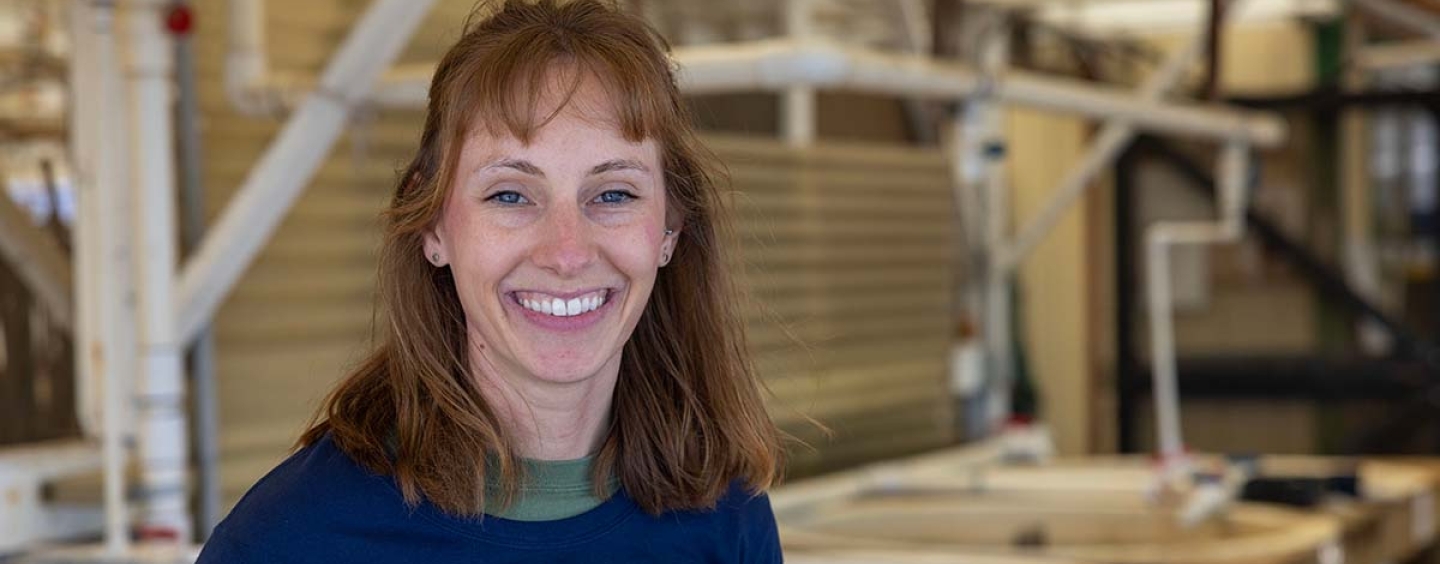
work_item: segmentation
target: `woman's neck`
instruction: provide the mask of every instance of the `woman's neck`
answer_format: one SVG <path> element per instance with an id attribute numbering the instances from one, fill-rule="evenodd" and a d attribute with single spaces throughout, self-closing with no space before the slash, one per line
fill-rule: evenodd
<path id="1" fill-rule="evenodd" d="M 537 460 L 570 460 L 582 458 L 597 451 L 608 432 L 613 394 L 619 371 L 619 355 L 608 362 L 595 375 L 573 382 L 560 383 L 543 380 L 516 370 L 503 370 L 472 347 L 471 362 L 481 393 L 503 423 L 507 425 L 506 432 L 516 439 L 520 456 Z"/>

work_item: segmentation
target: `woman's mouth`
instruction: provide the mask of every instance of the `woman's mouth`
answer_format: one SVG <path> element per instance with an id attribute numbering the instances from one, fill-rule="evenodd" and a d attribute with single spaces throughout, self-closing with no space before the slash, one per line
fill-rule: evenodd
<path id="1" fill-rule="evenodd" d="M 536 292 L 517 292 L 513 294 L 516 302 L 522 307 L 530 311 L 554 317 L 571 317 L 597 310 L 607 302 L 609 295 L 609 289 L 601 289 L 567 299 Z"/>
<path id="2" fill-rule="evenodd" d="M 550 331 L 571 332 L 589 328 L 600 320 L 612 306 L 613 299 L 618 297 L 618 293 L 610 289 L 600 289 L 586 292 L 582 294 L 569 294 L 559 296 L 543 292 L 524 291 L 510 293 L 511 302 L 515 305 L 521 316 L 537 326 Z"/>

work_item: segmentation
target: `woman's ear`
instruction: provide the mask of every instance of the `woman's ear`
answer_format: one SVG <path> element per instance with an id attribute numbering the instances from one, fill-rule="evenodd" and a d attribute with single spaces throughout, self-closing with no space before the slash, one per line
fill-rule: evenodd
<path id="1" fill-rule="evenodd" d="M 425 259 L 436 267 L 441 267 L 446 266 L 449 262 L 448 255 L 445 250 L 444 245 L 438 234 L 438 225 L 431 228 L 425 232 L 422 248 L 425 255 Z"/>
<path id="2" fill-rule="evenodd" d="M 660 267 L 666 266 L 670 261 L 679 239 L 680 233 L 679 228 L 667 228 L 662 239 Z"/>

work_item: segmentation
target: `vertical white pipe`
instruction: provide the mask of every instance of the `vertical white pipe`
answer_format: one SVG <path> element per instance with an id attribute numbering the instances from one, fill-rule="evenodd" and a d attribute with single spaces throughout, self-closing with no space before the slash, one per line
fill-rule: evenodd
<path id="1" fill-rule="evenodd" d="M 1223 147 L 1218 168 L 1218 176 L 1221 180 L 1222 212 L 1222 228 L 1225 241 L 1237 241 L 1242 238 L 1245 225 L 1244 213 L 1247 206 L 1247 183 L 1251 162 L 1251 147 L 1247 142 L 1236 140 L 1229 140 Z"/>
<path id="2" fill-rule="evenodd" d="M 85 437 L 98 438 L 103 431 L 99 388 L 101 381 L 97 379 L 89 344 L 97 335 L 97 293 L 99 289 L 94 271 L 100 247 L 95 227 L 98 213 L 94 190 L 97 144 L 101 135 L 96 123 L 101 116 L 98 105 L 104 102 L 96 79 L 99 71 L 95 65 L 95 21 L 88 0 L 72 0 L 68 6 L 70 65 L 69 70 L 70 94 L 69 147 L 72 166 L 72 180 L 76 198 L 76 215 L 73 225 L 72 266 L 75 321 L 74 326 L 74 357 L 76 389 L 76 416 Z"/>
<path id="3" fill-rule="evenodd" d="M 803 86 L 794 86 L 785 90 L 782 96 L 783 103 L 782 114 L 784 120 L 782 136 L 789 145 L 795 147 L 805 147 L 813 144 L 816 136 L 816 92 L 813 87 Z M 812 33 L 813 0 L 788 0 L 786 11 L 787 32 L 793 40 L 802 41 L 809 38 Z"/>
<path id="4" fill-rule="evenodd" d="M 965 107 L 977 129 L 972 133 L 977 142 L 984 168 L 984 195 L 986 203 L 986 240 L 987 256 L 985 336 L 989 370 L 988 386 L 990 401 L 988 417 L 991 431 L 997 430 L 1009 416 L 1014 382 L 1011 277 L 1004 264 L 1010 225 L 1010 210 L 1005 169 L 1007 147 L 1004 142 L 1004 109 L 993 90 L 984 90 Z M 1008 66 L 1009 22 L 1001 21 L 986 37 L 981 64 L 987 77 L 993 84 Z"/>
<path id="5" fill-rule="evenodd" d="M 254 86 L 268 76 L 268 64 L 265 48 L 264 19 L 264 0 L 229 0 L 228 48 L 226 66 L 226 75 L 227 84 L 231 81 L 235 81 L 241 86 Z"/>
<path id="6" fill-rule="evenodd" d="M 1155 403 L 1158 447 L 1167 472 L 1173 475 L 1185 472 L 1188 467 L 1180 419 L 1171 291 L 1170 250 L 1173 246 L 1217 243 L 1239 241 L 1243 235 L 1246 200 L 1246 178 L 1250 163 L 1250 147 L 1244 140 L 1230 140 L 1223 147 L 1217 172 L 1220 187 L 1217 202 L 1219 217 L 1217 222 L 1162 222 L 1149 228 L 1146 234 L 1146 268 L 1153 369 L 1153 394 Z"/>
<path id="7" fill-rule="evenodd" d="M 188 446 L 182 352 L 176 329 L 177 319 L 173 298 L 176 274 L 177 237 L 172 86 L 174 69 L 172 39 L 163 25 L 167 0 L 135 0 L 126 12 L 131 56 L 127 77 L 132 94 L 135 177 L 136 254 L 138 281 L 140 371 L 136 391 L 139 482 L 138 498 L 142 532 L 160 536 L 172 536 L 180 543 L 190 543 L 192 525 L 188 508 Z"/>
<path id="8" fill-rule="evenodd" d="M 105 509 L 105 547 L 111 558 L 123 555 L 129 548 L 128 507 L 125 492 L 125 469 L 127 465 L 127 452 L 123 444 L 127 426 L 132 374 L 135 367 L 133 292 L 131 273 L 130 202 L 126 148 L 126 93 L 122 79 L 114 21 L 114 2 L 105 0 L 76 0 L 75 5 L 89 4 L 88 33 L 93 34 L 98 108 L 94 117 L 100 140 L 96 145 L 94 182 L 79 184 L 83 206 L 92 213 L 95 234 L 89 242 L 95 245 L 95 251 L 84 253 L 96 260 L 93 269 L 95 328 L 89 340 L 83 344 L 96 380 L 103 382 L 101 399 L 103 403 L 102 449 Z"/>
<path id="9" fill-rule="evenodd" d="M 264 30 L 264 0 L 229 0 L 228 35 L 228 46 L 224 75 L 226 93 L 232 105 L 241 112 L 248 115 L 264 115 L 274 113 L 282 109 L 281 99 L 285 96 L 270 84 L 270 80 Z"/>
<path id="10" fill-rule="evenodd" d="M 1169 258 L 1170 239 L 1158 236 L 1146 237 L 1146 278 L 1151 337 L 1151 350 L 1153 362 L 1153 399 L 1155 407 L 1159 455 L 1167 467 L 1183 457 L 1185 450 L 1179 416 L 1174 337 L 1171 310 L 1172 303 Z"/>

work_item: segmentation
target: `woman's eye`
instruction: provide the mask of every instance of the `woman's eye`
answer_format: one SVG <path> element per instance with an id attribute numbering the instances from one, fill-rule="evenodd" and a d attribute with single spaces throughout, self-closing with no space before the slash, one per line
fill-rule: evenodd
<path id="1" fill-rule="evenodd" d="M 487 200 L 506 205 L 518 205 L 528 203 L 528 201 L 525 197 L 514 191 L 502 191 L 490 196 Z"/>
<path id="2" fill-rule="evenodd" d="M 609 190 L 598 196 L 594 201 L 603 204 L 619 204 L 628 202 L 636 198 L 634 195 L 628 192 L 620 190 Z"/>

